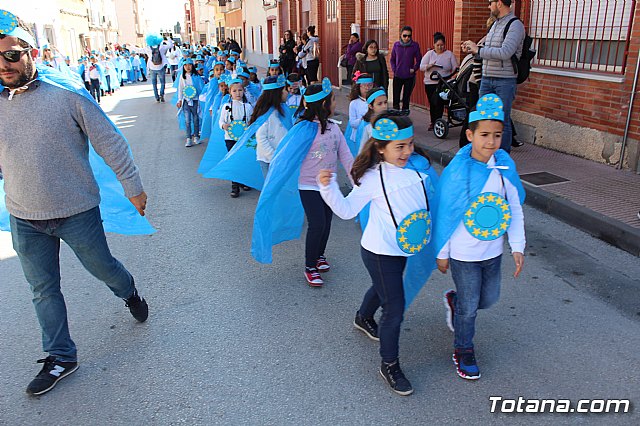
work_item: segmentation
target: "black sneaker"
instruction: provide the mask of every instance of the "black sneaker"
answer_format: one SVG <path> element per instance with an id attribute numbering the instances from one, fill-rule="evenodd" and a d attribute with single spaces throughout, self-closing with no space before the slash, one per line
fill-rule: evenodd
<path id="1" fill-rule="evenodd" d="M 355 328 L 363 332 L 366 336 L 375 341 L 379 341 L 378 332 L 378 326 L 374 318 L 365 318 L 361 316 L 359 312 L 357 312 L 353 323 Z"/>
<path id="2" fill-rule="evenodd" d="M 44 363 L 42 370 L 38 373 L 36 377 L 31 381 L 26 390 L 27 393 L 34 396 L 41 395 L 53 389 L 58 381 L 74 372 L 78 369 L 78 362 L 65 362 L 57 361 L 55 357 L 51 355 L 44 359 L 37 360 L 37 363 Z"/>
<path id="3" fill-rule="evenodd" d="M 454 333 L 454 323 L 455 303 L 454 301 L 456 292 L 452 289 L 445 292 L 443 296 L 443 301 L 445 306 L 446 312 L 446 322 L 449 329 Z"/>
<path id="4" fill-rule="evenodd" d="M 518 140 L 514 138 L 512 140 L 511 146 L 514 147 L 520 147 L 524 145 L 524 142 Z"/>
<path id="5" fill-rule="evenodd" d="M 160 101 L 161 103 L 165 103 L 165 100 L 163 95 L 161 96 L 160 97 Z"/>
<path id="6" fill-rule="evenodd" d="M 413 393 L 413 389 L 410 383 L 403 373 L 399 364 L 399 359 L 394 362 L 389 364 L 384 362 L 382 362 L 379 370 L 382 377 L 389 385 L 394 392 L 400 395 L 405 396 L 409 395 Z"/>
<path id="7" fill-rule="evenodd" d="M 469 380 L 475 380 L 480 379 L 481 375 L 478 368 L 473 349 L 465 349 L 463 350 L 456 350 L 453 355 L 452 359 L 457 369 L 457 374 L 462 378 Z"/>
<path id="8" fill-rule="evenodd" d="M 144 298 L 140 297 L 134 288 L 134 293 L 128 299 L 124 299 L 126 303 L 125 306 L 129 308 L 130 312 L 135 319 L 140 322 L 145 322 L 148 317 L 148 307 L 147 303 Z"/>

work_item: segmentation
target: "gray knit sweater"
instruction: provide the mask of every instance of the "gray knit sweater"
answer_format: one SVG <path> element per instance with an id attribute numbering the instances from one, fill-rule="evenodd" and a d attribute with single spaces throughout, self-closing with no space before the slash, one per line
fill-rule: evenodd
<path id="1" fill-rule="evenodd" d="M 94 149 L 115 173 L 128 198 L 143 193 L 143 186 L 136 166 L 130 154 L 127 143 L 95 104 L 82 96 L 72 92 L 37 80 L 24 92 L 8 100 L 8 89 L 0 93 L 0 168 L 4 174 L 7 210 L 15 217 L 30 220 L 44 220 L 70 217 L 98 206 L 100 202 L 99 189 L 89 162 L 89 138 Z"/>
<path id="2" fill-rule="evenodd" d="M 482 77 L 512 78 L 516 78 L 517 74 L 514 70 L 511 58 L 515 53 L 519 59 L 522 53 L 522 45 L 525 35 L 525 31 L 523 23 L 519 20 L 513 22 L 510 26 L 506 38 L 503 38 L 505 28 L 508 22 L 516 16 L 512 12 L 499 19 L 492 25 L 490 30 L 486 37 L 484 46 L 479 50 L 479 55 L 483 60 Z"/>

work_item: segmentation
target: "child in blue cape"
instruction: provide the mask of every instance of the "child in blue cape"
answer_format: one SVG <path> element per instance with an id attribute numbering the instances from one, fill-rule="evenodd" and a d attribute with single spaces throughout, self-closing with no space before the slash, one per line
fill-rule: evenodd
<path id="1" fill-rule="evenodd" d="M 377 118 L 372 135 L 355 161 L 350 171 L 355 187 L 345 199 L 336 181 L 336 174 L 329 170 L 321 170 L 317 178 L 322 198 L 341 219 L 352 219 L 370 202 L 370 213 L 361 239 L 361 255 L 372 281 L 372 285 L 366 293 L 354 321 L 354 326 L 372 340 L 380 342 L 381 361 L 379 372 L 394 392 L 404 396 L 413 393 L 413 388 L 402 372 L 399 363 L 399 337 L 405 309 L 428 278 L 434 266 L 435 252 L 430 248 L 432 216 L 435 207 L 434 196 L 437 177 L 426 157 L 414 153 L 414 135 L 411 119 L 384 113 Z M 374 315 L 381 306 L 382 312 L 379 325 L 375 322 Z M 418 287 L 407 288 L 406 283 L 412 280 L 419 283 Z M 410 271 L 417 274 L 417 280 L 404 275 Z M 432 267 L 424 267 L 428 262 Z"/>
<path id="2" fill-rule="evenodd" d="M 246 98 L 242 80 L 238 78 L 229 81 L 228 83 L 231 100 L 221 105 L 220 116 L 218 122 L 219 127 L 225 132 L 225 143 L 228 151 L 230 151 L 242 135 L 253 112 L 253 108 Z M 236 182 L 232 182 L 232 187 L 230 195 L 233 198 L 238 198 L 240 193 L 240 183 Z M 243 190 L 249 191 L 251 187 L 243 186 Z"/>
<path id="3" fill-rule="evenodd" d="M 249 124 L 256 122 L 261 116 L 272 110 L 268 118 L 259 128 L 256 133 L 256 157 L 261 167 L 265 177 L 276 150 L 279 144 L 292 126 L 291 119 L 292 114 L 285 110 L 288 93 L 284 77 L 271 76 L 264 79 L 262 85 L 263 91 L 256 104 L 251 118 Z"/>
<path id="4" fill-rule="evenodd" d="M 473 342 L 477 310 L 489 308 L 499 300 L 504 233 L 508 233 L 508 238 L 516 268 L 513 276 L 518 278 L 523 266 L 526 241 L 522 205 L 525 194 L 513 161 L 508 154 L 500 148 L 504 117 L 502 100 L 496 94 L 486 94 L 480 98 L 474 111 L 469 114 L 469 128 L 465 133 L 471 143 L 461 149 L 443 172 L 438 189 L 440 203 L 436 222 L 435 237 L 438 269 L 445 274 L 450 267 L 456 289 L 445 292 L 444 301 L 447 312 L 447 324 L 454 333 L 454 348 L 453 361 L 460 377 L 472 380 L 480 378 L 480 372 L 476 361 Z"/>
<path id="5" fill-rule="evenodd" d="M 178 101 L 176 105 L 184 115 L 185 124 L 186 140 L 185 147 L 189 147 L 200 144 L 200 124 L 198 108 L 199 104 L 198 98 L 203 88 L 204 84 L 200 76 L 194 74 L 194 65 L 193 60 L 189 58 L 184 63 L 178 86 Z"/>
<path id="6" fill-rule="evenodd" d="M 367 92 L 366 99 L 368 105 L 368 109 L 361 121 L 355 134 L 355 139 L 358 153 L 360 153 L 367 141 L 371 138 L 372 132 L 372 121 L 378 116 L 388 110 L 388 98 L 385 89 L 380 87 L 374 87 Z"/>
<path id="7" fill-rule="evenodd" d="M 353 155 L 356 155 L 359 141 L 356 141 L 356 133 L 363 116 L 368 112 L 368 104 L 366 100 L 367 92 L 373 87 L 374 83 L 372 76 L 368 74 L 356 71 L 349 97 L 350 102 L 349 107 L 349 121 L 345 133 L 346 138 Z"/>
<path id="8" fill-rule="evenodd" d="M 292 73 L 287 76 L 288 95 L 286 103 L 289 109 L 291 109 L 293 114 L 297 117 L 296 113 L 300 107 L 302 103 L 302 95 L 300 90 L 302 83 L 300 76 L 296 73 Z"/>

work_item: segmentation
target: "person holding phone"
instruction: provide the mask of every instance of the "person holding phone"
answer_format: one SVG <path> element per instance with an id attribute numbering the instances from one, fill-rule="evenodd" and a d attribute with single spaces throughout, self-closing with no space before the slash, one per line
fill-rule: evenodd
<path id="1" fill-rule="evenodd" d="M 444 103 L 438 94 L 438 86 L 439 80 L 431 80 L 431 75 L 435 70 L 443 76 L 448 76 L 453 74 L 458 67 L 458 62 L 452 51 L 445 49 L 445 36 L 439 32 L 434 33 L 434 42 L 433 49 L 429 50 L 423 57 L 420 64 L 420 70 L 424 72 L 424 81 L 425 89 L 430 106 L 430 115 L 431 121 L 428 130 L 433 130 L 434 124 L 437 119 L 442 117 L 444 108 Z"/>

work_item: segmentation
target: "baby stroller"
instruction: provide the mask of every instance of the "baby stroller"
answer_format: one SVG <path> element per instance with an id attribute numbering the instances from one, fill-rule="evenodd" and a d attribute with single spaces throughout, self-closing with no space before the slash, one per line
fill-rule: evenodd
<path id="1" fill-rule="evenodd" d="M 443 139 L 447 137 L 450 128 L 455 127 L 462 126 L 470 112 L 468 83 L 473 71 L 473 55 L 468 55 L 454 74 L 447 76 L 443 76 L 437 71 L 432 72 L 430 79 L 440 81 L 436 93 L 444 101 L 447 114 L 447 119 L 439 118 L 434 123 L 433 131 L 436 137 Z"/>

